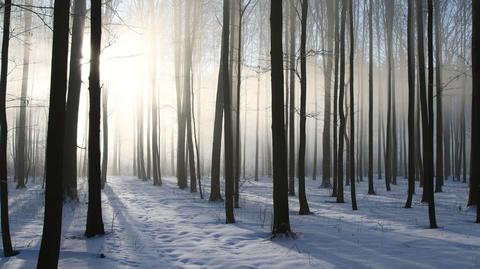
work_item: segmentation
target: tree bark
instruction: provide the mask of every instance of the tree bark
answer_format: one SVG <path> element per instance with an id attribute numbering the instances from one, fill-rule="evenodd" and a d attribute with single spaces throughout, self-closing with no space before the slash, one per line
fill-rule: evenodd
<path id="1" fill-rule="evenodd" d="M 62 214 L 63 203 L 62 198 L 62 179 L 63 155 L 63 143 L 65 131 L 65 105 L 67 85 L 68 53 L 69 23 L 69 15 L 70 1 L 66 0 L 62 1 L 56 0 L 54 6 L 53 31 L 51 84 L 50 95 L 48 125 L 45 172 L 45 207 L 43 231 L 37 266 L 38 269 L 49 268 L 57 268 L 59 255 L 61 236 Z"/>
<path id="2" fill-rule="evenodd" d="M 271 65 L 272 69 L 271 76 L 271 84 L 272 124 L 273 156 L 273 220 L 272 233 L 274 236 L 278 234 L 287 234 L 291 233 L 289 217 L 288 196 L 287 161 L 287 154 L 285 140 L 284 117 L 284 92 L 283 85 L 284 81 L 283 72 L 283 60 L 282 37 L 283 30 L 282 17 L 282 1 L 271 1 L 271 14 L 270 18 L 271 38 Z"/>
<path id="3" fill-rule="evenodd" d="M 100 129 L 101 107 L 100 65 L 101 42 L 102 26 L 102 17 L 101 0 L 92 0 L 91 13 L 91 56 L 90 67 L 89 90 L 90 109 L 89 118 L 89 146 L 88 157 L 89 161 L 88 184 L 88 204 L 87 219 L 85 237 L 91 237 L 104 234 L 104 227 L 102 218 L 101 195 L 101 174 L 100 151 Z"/>
<path id="4" fill-rule="evenodd" d="M 11 3 L 11 0 L 6 0 L 4 4 L 4 15 L 2 40 L 1 63 L 0 88 L 0 191 L 1 213 L 1 224 L 3 251 L 6 258 L 18 254 L 18 252 L 13 250 L 11 241 L 9 220 L 8 207 L 8 189 L 7 154 L 7 149 L 8 129 L 6 113 L 6 95 L 7 87 L 8 65 L 9 46 L 10 36 Z"/>
<path id="5" fill-rule="evenodd" d="M 308 204 L 306 196 L 305 187 L 305 158 L 306 136 L 306 102 L 307 86 L 306 63 L 306 30 L 308 10 L 308 0 L 302 0 L 301 19 L 301 42 L 300 46 L 301 78 L 301 88 L 300 121 L 299 148 L 298 162 L 299 200 L 300 206 L 299 215 L 306 215 L 311 214 Z"/>

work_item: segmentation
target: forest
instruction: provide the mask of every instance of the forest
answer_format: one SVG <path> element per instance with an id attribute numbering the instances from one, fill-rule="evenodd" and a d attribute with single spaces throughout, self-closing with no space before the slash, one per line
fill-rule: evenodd
<path id="1" fill-rule="evenodd" d="M 480 51 L 480 0 L 0 0 L 1 43 L 0 98 L 0 211 L 2 246 L 0 268 L 464 268 L 480 268 Z"/>

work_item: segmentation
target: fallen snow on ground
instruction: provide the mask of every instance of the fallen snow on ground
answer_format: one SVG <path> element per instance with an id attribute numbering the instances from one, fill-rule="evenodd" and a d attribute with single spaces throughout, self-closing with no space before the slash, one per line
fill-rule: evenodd
<path id="1" fill-rule="evenodd" d="M 346 204 L 336 204 L 327 189 L 318 188 L 320 181 L 307 180 L 307 194 L 313 215 L 299 217 L 297 197 L 290 197 L 291 225 L 298 238 L 270 238 L 272 183 L 268 178 L 257 182 L 248 180 L 242 181 L 240 207 L 235 212 L 237 224 L 225 225 L 223 203 L 213 203 L 200 199 L 198 194 L 178 189 L 174 178 L 165 178 L 163 187 L 154 187 L 151 182 L 143 182 L 130 177 L 111 177 L 102 195 L 104 223 L 107 235 L 87 240 L 83 237 L 86 215 L 86 195 L 84 182 L 80 191 L 80 202 L 64 205 L 62 245 L 59 266 L 63 268 L 300 268 L 480 268 L 480 226 L 473 223 L 475 211 L 464 206 L 468 192 L 466 184 L 447 181 L 444 192 L 436 195 L 437 217 L 440 228 L 434 230 L 428 229 L 427 207 L 419 202 L 421 189 L 417 189 L 412 210 L 403 208 L 406 196 L 406 183 L 402 178 L 390 193 L 385 192 L 383 181 L 375 180 L 377 196 L 366 195 L 366 182 L 357 183 L 359 211 L 352 211 L 349 202 L 349 187 L 345 188 Z M 35 268 L 41 237 L 43 217 L 43 191 L 40 185 L 34 185 L 22 190 L 10 189 L 10 210 L 12 237 L 15 247 L 22 252 L 18 257 L 0 258 L 0 268 Z M 208 185 L 203 188 L 208 199 Z"/>

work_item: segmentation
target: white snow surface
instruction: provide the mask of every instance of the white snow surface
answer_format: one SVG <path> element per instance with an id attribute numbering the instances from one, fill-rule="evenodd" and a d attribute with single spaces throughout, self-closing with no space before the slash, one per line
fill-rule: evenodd
<path id="1" fill-rule="evenodd" d="M 413 209 L 405 209 L 406 183 L 403 179 L 387 193 L 382 180 L 375 180 L 377 196 L 366 195 L 367 181 L 357 183 L 358 211 L 351 211 L 349 187 L 345 187 L 346 204 L 336 204 L 328 189 L 318 188 L 322 180 L 307 180 L 307 195 L 313 215 L 298 216 L 298 197 L 290 197 L 290 217 L 292 228 L 298 238 L 271 238 L 272 190 L 271 180 L 266 178 L 257 182 L 249 180 L 242 181 L 240 208 L 235 210 L 236 224 L 224 224 L 224 204 L 208 202 L 209 185 L 203 185 L 206 199 L 201 200 L 198 193 L 177 189 L 175 178 L 164 178 L 162 187 L 154 187 L 151 181 L 143 182 L 133 177 L 110 177 L 102 195 L 103 213 L 106 235 L 87 240 L 83 235 L 85 225 L 87 196 L 84 180 L 80 189 L 80 202 L 64 205 L 62 242 L 59 268 L 288 268 L 480 268 L 480 225 L 474 223 L 475 210 L 466 208 L 467 184 L 447 181 L 443 193 L 436 194 L 437 218 L 440 229 L 428 229 L 427 205 L 420 203 L 422 189 L 417 186 Z M 12 238 L 15 248 L 21 251 L 19 256 L 8 258 L 0 257 L 0 268 L 35 268 L 41 237 L 43 221 L 43 191 L 40 185 L 32 185 L 25 189 L 10 189 L 10 215 Z"/>

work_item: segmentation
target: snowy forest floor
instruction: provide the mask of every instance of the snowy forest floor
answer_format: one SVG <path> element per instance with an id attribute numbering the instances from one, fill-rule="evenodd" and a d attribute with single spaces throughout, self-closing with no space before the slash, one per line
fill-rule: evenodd
<path id="1" fill-rule="evenodd" d="M 438 229 L 428 229 L 427 206 L 420 203 L 421 189 L 417 187 L 413 209 L 403 209 L 406 197 L 406 180 L 399 178 L 399 184 L 391 187 L 393 191 L 386 193 L 383 180 L 375 180 L 377 196 L 366 195 L 367 181 L 357 184 L 358 211 L 351 211 L 349 187 L 345 188 L 346 204 L 336 204 L 330 196 L 330 190 L 319 188 L 321 180 L 307 180 L 307 195 L 313 216 L 298 216 L 298 197 L 290 197 L 291 225 L 298 238 L 270 238 L 272 185 L 270 179 L 263 179 L 259 182 L 242 181 L 240 207 L 235 212 L 237 224 L 225 225 L 223 203 L 208 203 L 209 185 L 204 186 L 205 200 L 187 190 L 178 190 L 175 178 L 164 178 L 164 185 L 160 188 L 131 177 L 110 177 L 102 195 L 104 223 L 107 235 L 87 240 L 83 236 L 87 206 L 86 186 L 84 180 L 80 189 L 80 202 L 64 205 L 63 232 L 59 268 L 301 268 L 480 268 L 480 226 L 473 222 L 475 214 L 474 210 L 466 208 L 467 184 L 447 181 L 443 193 L 436 194 Z M 22 252 L 18 257 L 0 258 L 0 268 L 35 268 L 42 233 L 44 200 L 41 185 L 32 185 L 25 189 L 10 189 L 10 210 L 12 237 L 15 248 Z"/>

